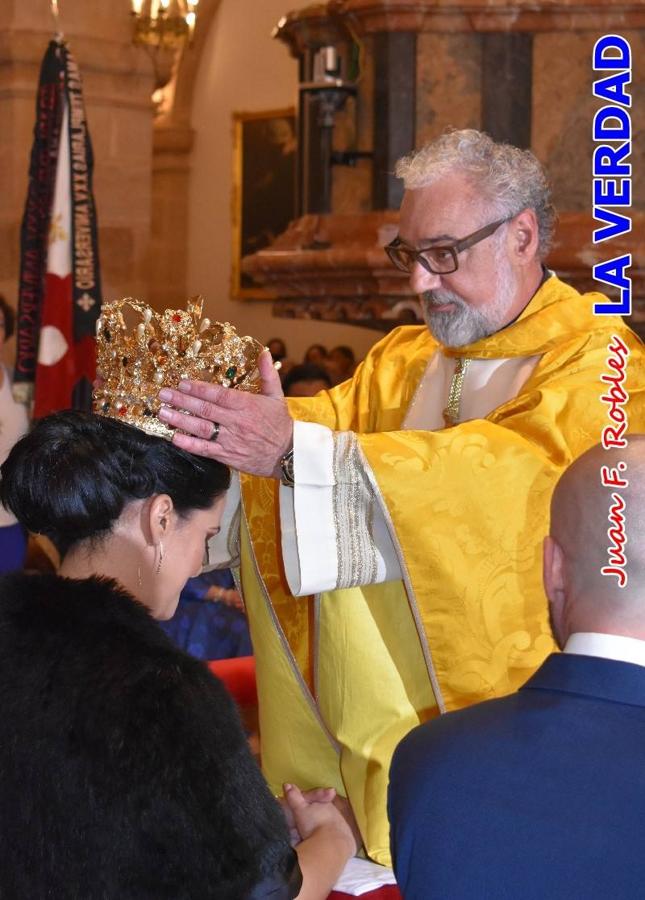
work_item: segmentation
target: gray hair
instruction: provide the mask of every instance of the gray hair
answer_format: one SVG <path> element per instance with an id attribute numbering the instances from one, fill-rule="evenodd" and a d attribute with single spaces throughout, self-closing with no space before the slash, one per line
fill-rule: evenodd
<path id="1" fill-rule="evenodd" d="M 530 150 L 523 150 L 508 144 L 494 142 L 490 136 L 474 129 L 447 130 L 438 138 L 421 149 L 399 160 L 395 170 L 396 176 L 404 180 L 405 189 L 415 189 L 427 186 L 447 174 L 457 172 L 465 175 L 499 217 L 511 217 L 528 208 L 534 210 L 538 222 L 539 238 L 538 254 L 542 260 L 550 250 L 557 214 L 551 202 L 550 189 L 543 166 Z"/>

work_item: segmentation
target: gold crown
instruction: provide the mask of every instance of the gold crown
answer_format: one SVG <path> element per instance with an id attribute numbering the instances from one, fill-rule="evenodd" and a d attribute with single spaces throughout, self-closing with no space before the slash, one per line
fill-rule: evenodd
<path id="1" fill-rule="evenodd" d="M 256 393 L 260 391 L 260 377 L 257 365 L 258 356 L 266 348 L 252 337 L 240 337 L 229 323 L 212 322 L 207 318 L 202 319 L 203 297 L 194 297 L 188 301 L 186 310 L 167 309 L 160 315 L 138 300 L 128 298 L 104 304 L 96 326 L 97 346 L 97 383 L 93 396 L 94 412 L 133 425 L 152 435 L 171 438 L 175 430 L 156 418 L 162 403 L 157 396 L 162 387 L 176 387 L 181 379 L 201 380 Z M 138 316 L 130 330 L 124 316 L 130 310 Z"/>

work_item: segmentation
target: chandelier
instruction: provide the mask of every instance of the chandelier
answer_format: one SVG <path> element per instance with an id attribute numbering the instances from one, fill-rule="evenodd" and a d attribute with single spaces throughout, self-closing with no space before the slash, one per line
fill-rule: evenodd
<path id="1" fill-rule="evenodd" d="M 198 0 L 131 0 L 134 29 L 133 39 L 135 43 L 157 48 L 181 49 L 185 44 L 191 42 L 194 34 Z"/>

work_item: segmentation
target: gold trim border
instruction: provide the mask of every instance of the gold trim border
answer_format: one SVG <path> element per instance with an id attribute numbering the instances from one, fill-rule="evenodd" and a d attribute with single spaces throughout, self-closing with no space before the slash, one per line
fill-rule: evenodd
<path id="1" fill-rule="evenodd" d="M 270 595 L 266 587 L 256 555 L 243 498 L 241 496 L 241 513 L 243 518 L 246 535 L 251 553 L 251 560 L 260 591 L 270 618 L 288 664 L 304 699 L 334 752 L 340 757 L 341 745 L 335 738 L 325 722 L 319 707 L 317 699 L 312 693 L 304 679 L 285 633 L 281 625 Z M 319 603 L 319 595 L 315 595 L 315 602 Z"/>

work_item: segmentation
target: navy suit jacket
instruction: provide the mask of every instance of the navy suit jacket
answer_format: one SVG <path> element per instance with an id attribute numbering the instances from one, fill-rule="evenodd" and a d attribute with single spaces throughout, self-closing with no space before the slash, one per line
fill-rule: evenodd
<path id="1" fill-rule="evenodd" d="M 645 897 L 645 667 L 588 656 L 553 654 L 518 693 L 446 715 L 413 730 L 396 749 L 390 774 L 389 807 L 395 873 L 405 900 L 638 900 Z"/>

